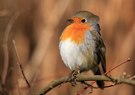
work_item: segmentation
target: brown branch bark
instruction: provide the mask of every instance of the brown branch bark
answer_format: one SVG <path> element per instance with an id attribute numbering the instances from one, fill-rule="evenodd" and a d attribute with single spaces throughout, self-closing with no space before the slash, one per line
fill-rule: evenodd
<path id="1" fill-rule="evenodd" d="M 105 76 L 97 75 L 93 76 L 89 76 L 79 75 L 77 78 L 77 82 L 88 81 L 94 81 L 99 80 L 108 81 L 112 82 L 112 78 L 115 82 L 116 81 L 117 84 L 121 84 L 122 83 L 130 85 L 135 86 L 135 80 L 132 80 L 128 78 L 116 77 L 110 77 L 110 78 Z M 70 82 L 69 78 L 70 77 L 66 76 L 64 77 L 63 77 L 53 81 L 49 84 L 41 91 L 39 95 L 44 95 L 54 88 L 64 83 L 66 83 Z"/>
<path id="2" fill-rule="evenodd" d="M 12 28 L 14 23 L 15 23 L 16 20 L 19 15 L 19 13 L 17 13 L 12 17 L 11 18 L 9 22 L 5 31 L 4 40 L 3 38 L 3 43 L 4 57 L 4 61 L 2 75 L 2 85 L 5 85 L 5 83 L 7 75 L 8 68 L 9 62 L 9 55 L 8 46 L 8 42 L 9 34 Z"/>
<path id="3" fill-rule="evenodd" d="M 15 52 L 17 60 L 17 63 L 24 78 L 24 79 L 30 89 L 30 84 L 27 79 L 24 72 L 23 67 L 21 63 L 20 58 L 18 54 L 16 45 L 15 40 L 11 41 L 13 42 L 13 45 Z"/>

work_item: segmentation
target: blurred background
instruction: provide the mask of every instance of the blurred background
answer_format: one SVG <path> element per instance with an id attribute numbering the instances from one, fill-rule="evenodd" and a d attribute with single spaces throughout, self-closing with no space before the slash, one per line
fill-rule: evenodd
<path id="1" fill-rule="evenodd" d="M 131 62 L 126 64 L 122 65 L 111 72 L 111 76 L 122 76 L 124 71 L 129 75 L 134 75 L 135 73 L 134 66 L 135 68 L 135 5 L 135 0 L 73 0 L 0 0 L 0 77 L 0 95 L 36 95 L 49 83 L 54 80 L 67 75 L 71 72 L 68 68 L 66 68 L 61 59 L 59 52 L 59 38 L 63 30 L 66 25 L 66 19 L 68 18 L 76 12 L 82 10 L 90 11 L 100 17 L 101 33 L 106 46 L 107 52 L 106 56 L 107 64 L 107 70 L 108 70 L 124 61 L 131 57 Z M 135 95 L 135 87 L 127 85 L 122 84 L 114 87 L 107 88 L 103 90 L 98 89 L 93 91 L 92 95 Z M 83 90 L 84 85 L 80 84 L 75 87 L 72 87 L 71 84 L 63 84 L 50 91 L 47 95 L 76 95 L 82 88 Z M 27 78 L 31 85 L 30 89 L 25 82 L 18 64 L 18 60 L 13 46 L 17 47 L 17 52 L 25 74 Z M 12 40 L 15 40 L 15 45 L 13 44 Z M 83 95 L 88 95 L 88 93 L 84 93 Z"/>

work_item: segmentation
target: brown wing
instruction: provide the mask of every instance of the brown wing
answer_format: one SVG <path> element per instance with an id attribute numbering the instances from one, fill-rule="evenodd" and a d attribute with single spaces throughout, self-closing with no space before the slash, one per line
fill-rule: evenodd
<path id="1" fill-rule="evenodd" d="M 96 48 L 94 52 L 96 63 L 97 61 L 97 64 L 101 63 L 102 67 L 104 72 L 106 72 L 106 62 L 105 53 L 106 51 L 104 43 L 101 37 L 100 31 L 100 27 L 99 24 L 98 24 L 91 26 L 95 28 L 92 30 L 91 31 L 91 32 L 93 36 L 93 40 L 94 40 L 96 45 L 95 46 L 95 47 Z"/>
<path id="2" fill-rule="evenodd" d="M 97 64 L 101 63 L 102 67 L 104 72 L 106 72 L 106 60 L 105 55 L 106 49 L 103 41 L 100 34 L 98 33 L 100 32 L 94 31 L 93 32 L 95 39 L 96 46 L 95 49 L 96 47 L 95 52 L 95 59 L 97 60 Z"/>
<path id="3" fill-rule="evenodd" d="M 101 36 L 98 43 L 98 48 L 97 46 L 98 49 L 97 54 L 101 62 L 101 63 L 104 73 L 106 72 L 106 62 L 105 53 L 106 51 L 105 46 L 102 39 L 101 40 Z"/>

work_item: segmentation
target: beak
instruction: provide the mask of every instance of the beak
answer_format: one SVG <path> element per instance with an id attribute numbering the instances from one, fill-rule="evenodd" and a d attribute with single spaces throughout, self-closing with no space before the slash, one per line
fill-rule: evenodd
<path id="1" fill-rule="evenodd" d="M 68 23 L 72 23 L 73 21 L 73 19 L 67 19 L 67 20 Z"/>

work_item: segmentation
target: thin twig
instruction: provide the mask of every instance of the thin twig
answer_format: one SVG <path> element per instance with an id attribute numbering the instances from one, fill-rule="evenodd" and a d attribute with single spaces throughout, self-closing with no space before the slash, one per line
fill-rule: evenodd
<path id="1" fill-rule="evenodd" d="M 9 34 L 16 20 L 19 15 L 17 12 L 10 20 L 5 31 L 4 37 L 3 40 L 3 45 L 4 57 L 4 61 L 2 75 L 2 84 L 5 85 L 5 83 L 7 75 L 8 68 L 9 62 L 9 56 L 8 43 Z"/>
<path id="2" fill-rule="evenodd" d="M 17 50 L 16 44 L 14 40 L 13 41 L 12 40 L 15 52 L 17 59 L 17 64 L 18 64 L 20 69 L 25 81 L 27 84 L 30 89 L 30 84 L 27 79 L 24 73 L 23 67 L 22 67 L 21 63 Z"/>
<path id="3" fill-rule="evenodd" d="M 79 76 L 77 77 L 77 81 L 82 83 L 82 81 L 86 86 L 87 84 L 87 88 L 85 88 L 85 90 L 89 88 L 89 87 L 93 89 L 96 89 L 100 87 L 95 87 L 86 83 L 87 82 L 84 83 L 84 81 L 96 81 L 97 80 L 110 81 L 111 83 L 112 80 L 111 79 L 118 81 L 117 82 L 117 84 L 124 83 L 135 86 L 135 81 L 133 80 L 132 80 L 125 78 L 126 79 L 119 77 L 120 78 L 115 78 L 111 77 L 109 78 L 105 76 L 101 76 L 97 75 L 92 77 L 84 76 L 86 77 Z M 57 86 L 63 84 L 61 83 L 66 83 L 71 81 L 68 81 L 68 77 L 64 77 L 62 78 L 61 78 L 57 80 L 56 80 L 51 83 L 46 87 L 45 88 L 39 95 L 44 95 L 45 94 L 52 89 Z M 106 74 L 110 73 L 112 71 L 122 65 L 130 61 L 130 58 L 127 59 L 127 60 L 112 68 L 112 69 L 105 73 Z M 109 86 L 104 86 L 104 88 L 108 88 L 116 85 L 107 85 Z"/>
<path id="4" fill-rule="evenodd" d="M 131 59 L 129 57 L 127 60 L 119 64 L 112 68 L 108 71 L 104 74 L 106 74 L 110 73 L 112 71 L 122 65 L 131 61 Z"/>
<path id="5" fill-rule="evenodd" d="M 95 81 L 100 80 L 107 81 L 111 81 L 111 79 L 116 80 L 117 81 L 117 85 L 118 84 L 124 83 L 130 85 L 135 86 L 135 80 L 131 80 L 126 78 L 118 77 L 110 77 L 112 78 L 110 79 L 111 78 L 109 78 L 105 76 L 100 75 L 90 76 L 79 75 L 77 78 L 77 82 L 88 81 Z M 69 77 L 67 76 L 65 77 L 63 77 L 53 81 L 45 87 L 39 95 L 44 95 L 51 90 L 59 85 L 63 84 L 64 83 L 68 83 L 69 82 L 70 84 Z M 104 87 L 106 88 L 110 87 L 113 85 L 109 86 Z"/>

